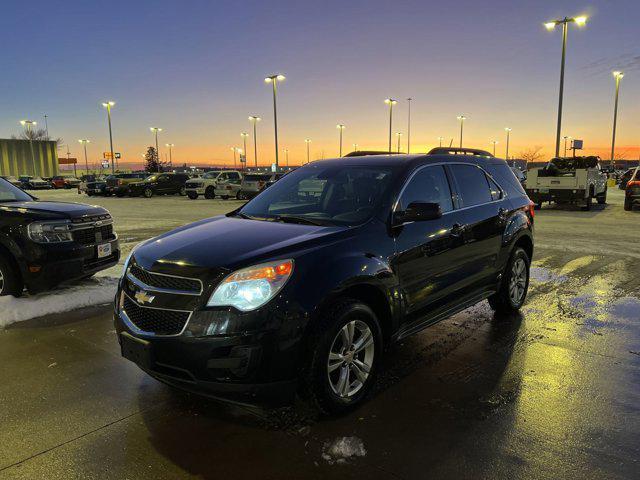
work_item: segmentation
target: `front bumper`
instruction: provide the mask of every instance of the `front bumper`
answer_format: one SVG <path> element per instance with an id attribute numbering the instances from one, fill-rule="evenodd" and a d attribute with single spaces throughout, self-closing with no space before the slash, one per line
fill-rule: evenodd
<path id="1" fill-rule="evenodd" d="M 204 195 L 205 191 L 205 187 L 195 187 L 188 185 L 190 184 L 185 184 L 185 188 L 187 193 L 192 192 L 192 193 L 196 193 L 199 195 Z"/>

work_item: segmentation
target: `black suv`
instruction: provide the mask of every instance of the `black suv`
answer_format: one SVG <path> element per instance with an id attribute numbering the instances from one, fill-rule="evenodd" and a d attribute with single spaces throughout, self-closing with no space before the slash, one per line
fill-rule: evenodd
<path id="1" fill-rule="evenodd" d="M 129 184 L 129 196 L 143 196 L 149 198 L 154 195 L 171 194 L 180 194 L 182 197 L 186 195 L 185 182 L 190 179 L 189 175 L 181 173 L 158 173 L 150 176 L 143 181 Z"/>
<path id="2" fill-rule="evenodd" d="M 119 261 L 120 252 L 117 237 L 113 230 L 112 220 L 108 211 L 100 207 L 74 203 L 40 201 L 0 178 L 0 295 L 20 296 L 25 286 L 31 293 L 42 291 L 61 283 L 91 276 L 95 272 L 111 267 Z"/>
<path id="3" fill-rule="evenodd" d="M 187 225 L 138 245 L 127 260 L 115 301 L 115 323 L 122 354 L 158 380 L 179 388 L 244 403 L 290 400 L 297 391 L 305 392 L 323 412 L 342 412 L 360 403 L 371 389 L 385 345 L 398 341 L 487 298 L 497 312 L 516 312 L 526 299 L 533 248 L 533 206 L 506 161 L 494 158 L 464 155 L 397 155 L 356 157 L 314 162 L 294 170 L 236 211 Z"/>

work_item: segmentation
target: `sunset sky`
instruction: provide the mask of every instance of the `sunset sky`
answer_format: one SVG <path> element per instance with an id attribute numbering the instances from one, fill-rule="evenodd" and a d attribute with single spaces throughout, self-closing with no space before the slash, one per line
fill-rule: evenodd
<path id="1" fill-rule="evenodd" d="M 540 145 L 549 156 L 554 148 L 561 44 L 561 31 L 546 32 L 543 21 L 582 14 L 590 16 L 586 28 L 569 27 L 563 133 L 584 140 L 587 151 L 609 159 L 612 123 L 614 83 L 611 70 L 623 69 L 616 152 L 627 158 L 639 158 L 640 131 L 640 2 L 633 0 L 580 2 L 576 1 L 345 1 L 114 1 L 104 2 L 31 0 L 27 2 L 5 2 L 0 20 L 0 43 L 3 47 L 0 78 L 0 138 L 19 133 L 19 120 L 27 118 L 44 125 L 43 114 L 48 114 L 50 134 L 68 141 L 72 156 L 83 157 L 77 139 L 90 138 L 90 161 L 97 161 L 108 148 L 106 113 L 100 103 L 108 99 L 117 102 L 113 110 L 114 145 L 126 162 L 137 162 L 153 138 L 149 126 L 160 126 L 161 155 L 167 152 L 164 143 L 174 143 L 174 164 L 233 163 L 232 146 L 242 147 L 241 131 L 252 132 L 247 116 L 255 113 L 264 119 L 258 125 L 259 164 L 270 164 L 274 157 L 272 96 L 270 86 L 262 81 L 267 74 L 282 73 L 288 78 L 279 86 L 278 108 L 281 164 L 287 147 L 292 165 L 306 159 L 304 138 L 312 138 L 311 158 L 338 156 L 338 123 L 345 123 L 344 150 L 356 142 L 361 149 L 387 149 L 388 112 L 384 98 L 398 98 L 393 130 L 403 132 L 403 147 L 406 151 L 407 97 L 412 97 L 412 152 L 424 151 L 436 145 L 440 136 L 458 143 L 459 125 L 455 116 L 465 114 L 465 145 L 491 150 L 491 140 L 498 140 L 497 154 L 504 155 L 506 125 L 512 128 L 510 153 L 517 155 L 525 149 Z M 247 157 L 253 162 L 253 147 Z"/>

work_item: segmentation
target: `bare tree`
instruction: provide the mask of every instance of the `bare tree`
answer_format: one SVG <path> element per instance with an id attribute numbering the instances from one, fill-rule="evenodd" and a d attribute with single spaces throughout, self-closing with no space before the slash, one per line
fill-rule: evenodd
<path id="1" fill-rule="evenodd" d="M 540 160 L 544 156 L 541 151 L 542 151 L 542 146 L 535 146 L 522 151 L 519 155 L 520 158 L 524 160 L 528 163 L 533 162 Z"/>
<path id="2" fill-rule="evenodd" d="M 12 139 L 28 140 L 37 141 L 48 141 L 52 140 L 48 135 L 44 128 L 25 128 L 21 133 L 17 135 L 12 135 Z M 63 138 L 58 138 L 53 140 L 56 142 L 59 148 L 63 143 Z"/>

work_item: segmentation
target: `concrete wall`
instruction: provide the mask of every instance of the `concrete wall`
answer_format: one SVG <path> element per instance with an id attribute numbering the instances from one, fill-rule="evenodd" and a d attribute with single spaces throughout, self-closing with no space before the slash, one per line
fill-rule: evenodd
<path id="1" fill-rule="evenodd" d="M 0 175 L 11 176 L 28 175 L 50 177 L 58 174 L 58 162 L 56 142 L 52 141 L 32 141 L 33 153 L 32 158 L 31 147 L 29 140 L 0 139 Z"/>

